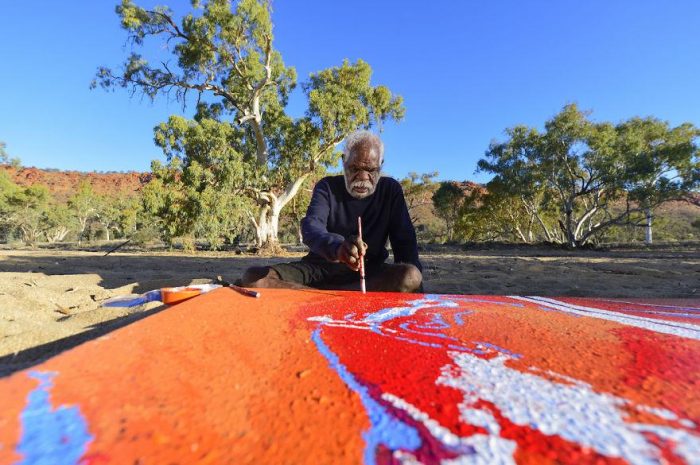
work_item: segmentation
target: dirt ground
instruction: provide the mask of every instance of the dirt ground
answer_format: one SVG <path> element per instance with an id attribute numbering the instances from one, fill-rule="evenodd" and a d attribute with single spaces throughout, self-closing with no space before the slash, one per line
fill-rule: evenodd
<path id="1" fill-rule="evenodd" d="M 303 255 L 299 253 L 283 257 L 261 257 L 230 253 L 116 252 L 105 257 L 105 251 L 26 250 L 0 250 L 0 376 L 16 371 L 89 339 L 94 338 L 165 308 L 156 302 L 129 309 L 105 308 L 99 304 L 110 297 L 160 288 L 207 281 L 219 275 L 233 281 L 249 266 L 287 261 Z M 422 248 L 425 292 L 458 294 L 666 298 L 700 298 L 700 247 L 656 247 L 652 249 L 617 249 L 602 251 L 568 251 L 544 247 L 502 246 L 473 248 L 433 246 Z"/>

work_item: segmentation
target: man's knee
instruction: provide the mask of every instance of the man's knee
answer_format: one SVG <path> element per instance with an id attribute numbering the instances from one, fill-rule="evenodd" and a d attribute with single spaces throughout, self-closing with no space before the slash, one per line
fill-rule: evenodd
<path id="1" fill-rule="evenodd" d="M 268 280 L 271 279 L 279 280 L 280 278 L 279 274 L 272 268 L 267 266 L 262 267 L 251 267 L 246 269 L 241 279 L 241 285 L 245 287 L 257 287 L 261 288 L 268 287 Z"/>
<path id="2" fill-rule="evenodd" d="M 421 289 L 422 279 L 422 273 L 415 265 L 409 264 L 399 264 L 398 278 L 398 291 L 410 293 L 419 291 Z"/>

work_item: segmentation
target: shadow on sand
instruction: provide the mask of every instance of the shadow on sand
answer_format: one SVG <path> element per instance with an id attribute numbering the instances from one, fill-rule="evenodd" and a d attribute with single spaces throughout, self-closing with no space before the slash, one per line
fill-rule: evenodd
<path id="1" fill-rule="evenodd" d="M 97 338 L 166 309 L 165 305 L 147 311 L 128 315 L 94 325 L 86 331 L 54 341 L 23 350 L 15 354 L 10 354 L 0 357 L 0 378 L 39 364 L 60 353 L 75 347 L 85 342 Z"/>
<path id="2" fill-rule="evenodd" d="M 90 283 L 97 291 L 100 287 L 109 291 L 130 285 L 134 287 L 123 291 L 138 294 L 163 287 L 182 286 L 196 283 L 209 282 L 219 275 L 230 281 L 235 281 L 248 266 L 274 263 L 294 258 L 245 256 L 196 256 L 161 254 L 115 254 L 106 256 L 102 253 L 88 253 L 76 251 L 38 250 L 5 251 L 0 259 L 0 276 L 4 273 L 38 273 L 49 276 L 74 275 L 96 275 L 98 288 L 94 280 Z M 159 312 L 168 307 L 163 306 L 149 310 L 91 323 L 87 330 L 10 354 L 0 356 L 0 378 L 38 364 L 64 351 Z M 94 311 L 99 311 L 99 299 L 94 299 Z M 80 287 L 79 278 L 75 278 L 76 287 Z M 58 318 L 55 324 L 60 325 L 63 318 Z"/>
<path id="3" fill-rule="evenodd" d="M 132 292 L 139 293 L 162 287 L 187 285 L 194 281 L 201 282 L 213 279 L 218 275 L 231 282 L 236 281 L 247 267 L 265 265 L 297 259 L 293 257 L 261 257 L 251 256 L 237 257 L 197 256 L 154 254 L 103 255 L 66 252 L 64 257 L 60 252 L 37 251 L 30 254 L 23 252 L 16 255 L 7 251 L 5 258 L 0 264 L 0 272 L 9 272 L 24 273 L 29 272 L 53 275 L 96 274 L 101 278 L 99 285 L 105 289 L 114 289 L 136 282 Z"/>

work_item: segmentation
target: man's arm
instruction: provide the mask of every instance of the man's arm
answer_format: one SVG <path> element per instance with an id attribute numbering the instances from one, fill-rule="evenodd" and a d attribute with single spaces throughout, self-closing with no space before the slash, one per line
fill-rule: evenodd
<path id="1" fill-rule="evenodd" d="M 422 273 L 422 266 L 419 260 L 416 235 L 407 207 L 401 186 L 396 182 L 395 191 L 391 201 L 391 216 L 389 235 L 395 263 L 409 263 L 415 265 Z"/>
<path id="2" fill-rule="evenodd" d="M 328 218 L 330 213 L 331 196 L 330 187 L 326 180 L 321 180 L 315 187 L 312 196 L 306 215 L 301 222 L 303 242 L 309 247 L 311 251 L 321 256 L 330 261 L 337 261 L 337 256 L 338 248 L 345 240 L 343 236 L 335 233 L 328 232 L 327 227 Z"/>

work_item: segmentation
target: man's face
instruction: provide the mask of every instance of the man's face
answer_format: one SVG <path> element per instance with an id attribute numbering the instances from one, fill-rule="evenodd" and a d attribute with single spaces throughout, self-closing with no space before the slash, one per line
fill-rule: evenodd
<path id="1" fill-rule="evenodd" d="M 346 189 L 352 197 L 359 199 L 365 198 L 373 194 L 380 176 L 381 165 L 378 152 L 370 143 L 365 144 L 361 144 L 355 147 L 343 164 Z"/>

